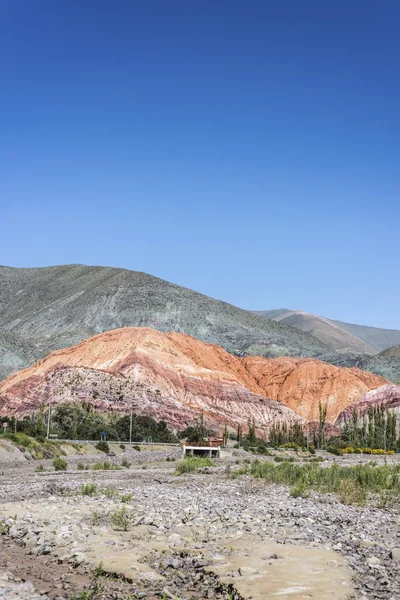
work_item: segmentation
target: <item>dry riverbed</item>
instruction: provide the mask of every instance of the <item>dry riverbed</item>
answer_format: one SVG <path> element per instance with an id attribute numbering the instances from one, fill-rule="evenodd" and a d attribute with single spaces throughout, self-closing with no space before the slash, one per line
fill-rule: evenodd
<path id="1" fill-rule="evenodd" d="M 68 471 L 35 473 L 36 460 L 16 466 L 0 465 L 0 517 L 3 533 L 0 537 L 0 598 L 69 600 L 73 598 L 115 600 L 168 598 L 260 599 L 292 600 L 315 599 L 399 600 L 400 596 L 400 506 L 383 507 L 342 505 L 333 495 L 312 493 L 308 498 L 292 498 L 286 486 L 270 485 L 246 475 L 232 480 L 231 474 L 246 458 L 244 452 L 229 454 L 201 472 L 178 476 L 174 474 L 180 451 L 175 449 L 126 453 L 110 459 L 120 463 L 124 457 L 132 463 L 130 467 L 112 471 L 76 470 L 81 457 L 67 456 Z M 89 464 L 99 461 L 98 455 L 82 459 Z M 51 461 L 42 461 L 44 468 L 51 469 Z"/>

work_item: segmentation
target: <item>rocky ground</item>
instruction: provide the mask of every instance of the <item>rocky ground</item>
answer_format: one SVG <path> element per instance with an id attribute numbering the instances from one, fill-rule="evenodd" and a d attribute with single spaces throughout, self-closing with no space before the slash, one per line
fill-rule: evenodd
<path id="1" fill-rule="evenodd" d="M 112 471 L 77 470 L 78 461 L 95 463 L 100 457 L 68 457 L 68 470 L 36 472 L 37 460 L 14 468 L 1 466 L 0 493 L 0 598 L 37 599 L 127 600 L 133 598 L 234 599 L 316 599 L 399 600 L 400 594 L 400 506 L 377 508 L 372 503 L 364 507 L 342 505 L 335 496 L 312 493 L 309 498 L 292 498 L 287 487 L 265 484 L 246 475 L 232 480 L 231 473 L 248 459 L 244 451 L 234 451 L 199 473 L 177 476 L 174 472 L 180 458 L 180 449 L 135 452 L 129 450 L 110 459 L 121 464 L 124 457 L 132 463 L 130 467 Z M 353 456 L 339 459 L 352 464 L 360 458 Z M 50 461 L 41 461 L 45 469 L 52 469 Z M 96 488 L 81 488 L 92 483 Z M 400 458 L 390 457 L 392 463 Z"/>

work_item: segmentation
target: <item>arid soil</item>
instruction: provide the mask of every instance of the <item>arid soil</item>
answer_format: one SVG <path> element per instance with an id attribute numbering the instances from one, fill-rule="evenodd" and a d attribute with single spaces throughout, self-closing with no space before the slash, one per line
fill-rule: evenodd
<path id="1" fill-rule="evenodd" d="M 231 473 L 249 459 L 245 451 L 229 451 L 212 466 L 194 474 L 176 475 L 174 471 L 180 459 L 180 449 L 135 452 L 128 450 L 110 459 L 118 463 L 127 458 L 132 464 L 120 470 L 109 471 L 77 470 L 78 462 L 94 463 L 99 457 L 68 456 L 68 470 L 36 472 L 37 460 L 14 468 L 3 466 L 0 477 L 0 519 L 3 533 L 0 537 L 0 597 L 6 598 L 68 600 L 86 590 L 93 594 L 84 598 L 115 600 L 168 598 L 265 599 L 299 600 L 304 598 L 327 599 L 394 600 L 400 598 L 400 506 L 377 508 L 373 502 L 365 507 L 343 505 L 333 496 L 313 493 L 307 498 L 292 498 L 285 486 L 267 485 L 246 475 L 232 480 Z M 351 464 L 369 457 L 334 458 L 343 464 Z M 93 483 L 92 495 L 82 495 L 82 485 Z M 50 461 L 41 461 L 46 469 L 52 469 Z M 386 458 L 396 463 L 398 456 Z M 376 457 L 383 464 L 385 457 Z"/>

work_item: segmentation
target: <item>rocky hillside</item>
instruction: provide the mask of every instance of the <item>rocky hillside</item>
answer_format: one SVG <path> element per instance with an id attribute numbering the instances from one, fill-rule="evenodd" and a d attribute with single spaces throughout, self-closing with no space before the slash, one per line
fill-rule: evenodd
<path id="1" fill-rule="evenodd" d="M 42 404 L 70 401 L 88 402 L 102 410 L 112 409 L 126 412 L 132 409 L 137 414 L 146 414 L 165 421 L 172 427 L 179 429 L 193 422 L 196 415 L 203 413 L 210 424 L 217 427 L 226 424 L 236 427 L 240 422 L 245 428 L 249 419 L 254 419 L 259 430 L 267 430 L 272 421 L 288 422 L 301 418 L 314 420 L 318 414 L 318 404 L 320 400 L 328 405 L 328 416 L 331 421 L 350 403 L 360 398 L 366 391 L 382 386 L 387 380 L 353 369 L 342 369 L 311 359 L 235 357 L 221 347 L 204 343 L 187 335 L 178 333 L 164 333 L 148 328 L 123 328 L 97 335 L 71 348 L 55 352 L 32 367 L 12 375 L 0 384 L 0 414 L 22 414 L 39 408 Z"/>
<path id="2" fill-rule="evenodd" d="M 293 326 L 299 329 L 310 333 L 332 349 L 342 352 L 351 352 L 357 354 L 376 354 L 396 344 L 400 344 L 400 331 L 352 324 L 330 319 L 300 310 L 277 309 L 266 311 L 253 311 L 267 319 Z"/>
<path id="3" fill-rule="evenodd" d="M 298 359 L 286 357 L 267 360 L 257 357 L 245 357 L 243 361 L 248 372 L 267 396 L 277 399 L 300 415 L 308 421 L 319 421 L 319 401 L 327 405 L 327 417 L 329 422 L 333 423 L 338 415 L 347 405 L 356 401 L 368 391 L 388 382 L 384 378 L 353 368 L 341 368 L 313 359 Z"/>
<path id="4" fill-rule="evenodd" d="M 394 383 L 400 384 L 400 358 L 393 356 L 383 356 L 380 354 L 373 356 L 335 353 L 336 355 L 329 354 L 327 357 L 320 357 L 337 366 L 350 368 L 353 367 L 381 376 Z"/>
<path id="5" fill-rule="evenodd" d="M 387 358 L 400 358 L 400 345 L 398 345 L 387 349 L 383 351 L 379 354 L 379 356 Z"/>
<path id="6" fill-rule="evenodd" d="M 31 269 L 18 269 L 0 266 L 0 349 L 2 337 L 12 335 L 27 346 L 19 348 L 16 342 L 11 349 L 5 346 L 0 356 L 0 374 L 4 375 L 29 364 L 52 351 L 73 345 L 84 339 L 110 329 L 131 326 L 152 327 L 162 331 L 173 331 L 184 332 L 204 341 L 218 344 L 234 354 L 255 354 L 269 356 L 287 355 L 304 357 L 325 355 L 330 350 L 323 343 L 307 333 L 281 323 L 266 320 L 252 313 L 143 273 L 114 268 L 76 265 Z"/>
<path id="7" fill-rule="evenodd" d="M 354 409 L 358 412 L 359 418 L 366 414 L 371 406 L 383 406 L 396 412 L 400 417 L 400 386 L 388 384 L 366 393 L 356 402 L 350 405 L 338 415 L 336 423 L 339 427 L 351 421 Z"/>

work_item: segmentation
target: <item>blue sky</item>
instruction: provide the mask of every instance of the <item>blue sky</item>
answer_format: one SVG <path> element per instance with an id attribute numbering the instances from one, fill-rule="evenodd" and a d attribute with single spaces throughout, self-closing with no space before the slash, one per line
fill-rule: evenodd
<path id="1" fill-rule="evenodd" d="M 0 265 L 37 266 L 71 263 L 109 265 L 144 271 L 249 309 L 298 308 L 348 321 L 400 329 L 399 297 L 400 151 L 400 44 L 398 30 L 400 7 L 398 0 L 279 1 L 115 0 L 0 0 Z"/>

